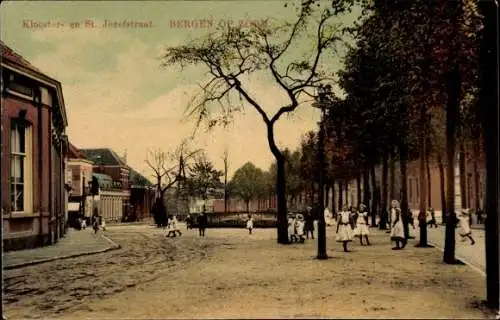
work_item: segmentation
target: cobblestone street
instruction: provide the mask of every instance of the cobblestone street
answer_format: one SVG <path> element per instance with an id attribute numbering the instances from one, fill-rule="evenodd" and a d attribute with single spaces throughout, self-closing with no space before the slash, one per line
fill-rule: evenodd
<path id="1" fill-rule="evenodd" d="M 275 242 L 275 229 L 256 229 L 250 237 L 245 229 L 208 229 L 206 238 L 199 238 L 196 230 L 184 230 L 181 237 L 165 239 L 161 230 L 150 226 L 111 226 L 106 233 L 111 239 L 121 245 L 121 249 L 99 254 L 56 261 L 5 271 L 5 311 L 8 319 L 32 318 L 97 319 L 149 318 L 280 317 L 333 317 L 406 318 L 411 317 L 486 318 L 479 306 L 484 294 L 484 278 L 466 266 L 442 265 L 442 253 L 436 249 L 416 249 L 411 242 L 405 250 L 393 251 L 387 235 L 372 228 L 372 246 L 361 246 L 355 241 L 350 246 L 354 252 L 343 253 L 339 244 L 334 241 L 334 228 L 328 228 L 328 252 L 330 259 L 326 261 L 315 260 L 316 241 L 309 241 L 305 244 L 280 247 Z"/>

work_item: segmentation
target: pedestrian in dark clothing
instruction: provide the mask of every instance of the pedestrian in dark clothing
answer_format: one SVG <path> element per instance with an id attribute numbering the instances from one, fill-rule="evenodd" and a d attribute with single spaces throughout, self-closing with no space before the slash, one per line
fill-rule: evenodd
<path id="1" fill-rule="evenodd" d="M 205 208 L 201 214 L 200 214 L 198 218 L 199 236 L 205 237 L 205 230 L 208 223 L 208 221 L 207 217 L 205 213 Z"/>
<path id="2" fill-rule="evenodd" d="M 309 239 L 309 232 L 311 235 L 311 239 L 314 239 L 314 216 L 312 212 L 312 207 L 307 207 L 307 209 L 305 215 L 305 228 L 306 238 Z"/>
<path id="3" fill-rule="evenodd" d="M 429 228 L 437 228 L 438 226 L 436 222 L 435 212 L 433 208 L 429 208 L 429 211 L 431 216 L 431 220 L 428 222 Z"/>
<path id="4" fill-rule="evenodd" d="M 482 209 L 478 208 L 476 211 L 477 219 L 477 223 L 479 224 L 483 224 L 483 213 Z"/>
<path id="5" fill-rule="evenodd" d="M 94 208 L 94 214 L 92 216 L 92 226 L 94 230 L 94 231 L 96 234 L 98 230 L 99 232 L 99 213 L 97 212 L 97 208 Z"/>

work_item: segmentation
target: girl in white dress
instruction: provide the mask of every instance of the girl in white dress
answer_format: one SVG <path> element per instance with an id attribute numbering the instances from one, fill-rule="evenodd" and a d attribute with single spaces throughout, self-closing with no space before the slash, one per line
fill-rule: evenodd
<path id="1" fill-rule="evenodd" d="M 104 217 L 101 217 L 101 227 L 104 232 L 106 229 L 106 225 Z"/>
<path id="2" fill-rule="evenodd" d="M 248 219 L 246 224 L 246 228 L 248 229 L 250 235 L 252 234 L 253 224 L 253 219 L 251 215 L 248 215 Z"/>
<path id="3" fill-rule="evenodd" d="M 393 200 L 392 203 L 391 214 L 394 219 L 392 222 L 391 235 L 391 241 L 396 241 L 396 247 L 393 248 L 393 250 L 399 250 L 403 248 L 405 243 L 405 238 L 403 220 L 402 221 L 401 211 L 399 207 L 399 203 L 397 200 Z"/>
<path id="4" fill-rule="evenodd" d="M 295 229 L 295 218 L 293 214 L 289 214 L 288 219 L 288 232 L 289 238 L 291 243 L 296 242 Z"/>
<path id="5" fill-rule="evenodd" d="M 366 211 L 366 207 L 363 203 L 359 207 L 359 212 L 357 216 L 356 223 L 356 228 L 354 231 L 354 235 L 359 236 L 360 240 L 360 244 L 363 245 L 363 237 L 366 237 L 365 238 L 367 245 L 371 245 L 368 238 L 369 233 L 369 229 L 367 225 L 368 216 L 368 212 Z"/>
<path id="6" fill-rule="evenodd" d="M 471 234 L 470 224 L 469 222 L 470 218 L 468 209 L 462 209 L 462 213 L 458 216 L 460 229 L 459 232 L 460 236 L 462 237 L 462 241 L 465 241 L 466 238 L 469 238 L 471 242 L 471 246 L 475 244 L 475 240 L 473 238 Z"/>
<path id="7" fill-rule="evenodd" d="M 338 214 L 337 224 L 337 228 L 336 241 L 341 243 L 342 241 L 343 245 L 344 252 L 350 252 L 347 248 L 347 243 L 351 241 L 352 241 L 353 236 L 353 232 L 350 218 L 350 214 L 351 213 L 346 210 L 343 211 Z"/>
<path id="8" fill-rule="evenodd" d="M 305 237 L 304 239 L 305 233 L 305 222 L 304 218 L 302 214 L 298 214 L 297 216 L 296 223 L 296 236 L 300 242 L 300 243 L 304 243 L 305 241 Z"/>

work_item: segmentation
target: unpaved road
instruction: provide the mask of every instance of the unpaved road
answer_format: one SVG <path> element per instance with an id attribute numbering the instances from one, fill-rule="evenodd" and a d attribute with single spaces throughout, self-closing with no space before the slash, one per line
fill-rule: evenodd
<path id="1" fill-rule="evenodd" d="M 143 226 L 109 228 L 108 235 L 124 248 L 119 250 L 97 255 L 71 259 L 7 271 L 5 280 L 6 314 L 9 319 L 50 317 L 67 319 L 184 318 L 320 317 L 339 318 L 482 318 L 486 316 L 478 306 L 485 293 L 484 278 L 465 266 L 447 266 L 442 264 L 441 252 L 435 249 L 417 249 L 412 245 L 401 251 L 393 251 L 385 233 L 375 232 L 371 240 L 374 245 L 361 247 L 357 242 L 350 244 L 354 252 L 344 253 L 339 250 L 341 246 L 333 241 L 333 228 L 328 229 L 329 260 L 319 261 L 315 259 L 316 243 L 310 241 L 303 245 L 280 247 L 275 243 L 275 230 L 257 229 L 250 237 L 244 229 L 208 229 L 206 238 L 198 238 L 196 231 L 185 231 L 182 237 L 166 240 L 158 229 Z"/>

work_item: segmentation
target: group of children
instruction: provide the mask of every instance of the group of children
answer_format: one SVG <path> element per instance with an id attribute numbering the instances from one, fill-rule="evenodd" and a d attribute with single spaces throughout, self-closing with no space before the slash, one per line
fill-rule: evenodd
<path id="1" fill-rule="evenodd" d="M 183 235 L 178 226 L 178 222 L 176 216 L 174 215 L 172 215 L 168 217 L 166 231 L 166 237 L 176 237 L 177 235 L 178 232 L 179 236 Z"/>
<path id="2" fill-rule="evenodd" d="M 288 231 L 289 239 L 291 243 L 295 243 L 297 242 L 304 243 L 305 241 L 306 232 L 305 225 L 305 220 L 303 215 L 299 213 L 289 213 L 288 218 Z"/>
<path id="3" fill-rule="evenodd" d="M 348 252 L 350 251 L 347 247 L 348 243 L 353 240 L 354 237 L 359 237 L 361 245 L 364 245 L 363 238 L 365 239 L 367 245 L 371 245 L 369 240 L 368 215 L 367 209 L 365 205 L 361 204 L 359 207 L 359 209 L 354 207 L 349 208 L 345 205 L 342 211 L 338 213 L 337 220 L 336 241 L 342 243 L 343 245 L 344 252 Z"/>

